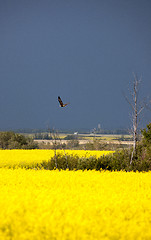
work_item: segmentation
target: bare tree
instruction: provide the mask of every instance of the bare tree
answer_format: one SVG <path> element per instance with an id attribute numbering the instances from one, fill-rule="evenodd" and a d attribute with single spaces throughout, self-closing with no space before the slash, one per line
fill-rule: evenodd
<path id="1" fill-rule="evenodd" d="M 64 152 L 65 157 L 66 161 L 66 168 L 69 169 L 67 155 L 64 148 L 63 147 L 62 141 L 57 130 L 53 129 L 52 128 L 51 134 L 53 141 L 53 147 L 54 151 L 55 165 L 57 170 L 58 166 L 57 157 L 57 152 L 56 154 L 58 146 L 58 142 L 60 142 L 60 147 Z"/>
<path id="2" fill-rule="evenodd" d="M 56 170 L 58 168 L 57 157 L 56 150 L 57 152 L 57 138 L 58 132 L 54 130 L 56 129 L 52 129 L 51 134 L 53 142 L 54 156 L 55 160 L 55 164 Z"/>
<path id="3" fill-rule="evenodd" d="M 137 75 L 133 73 L 134 78 L 133 83 L 133 88 L 131 92 L 130 90 L 130 97 L 129 99 L 126 95 L 125 97 L 130 106 L 132 110 L 132 125 L 133 143 L 133 150 L 131 156 L 130 164 L 132 164 L 132 162 L 134 158 L 134 153 L 136 157 L 137 156 L 136 149 L 137 144 L 138 140 L 138 130 L 139 118 L 138 118 L 141 113 L 145 107 L 145 100 L 144 102 L 140 102 L 138 101 L 139 89 L 139 85 L 141 81 L 141 76 L 139 80 L 137 76 Z"/>
<path id="4" fill-rule="evenodd" d="M 59 139 L 61 148 L 64 152 L 65 157 L 66 161 L 66 168 L 69 169 L 68 162 L 67 155 L 64 148 L 63 149 L 63 145 L 60 137 L 57 139 Z"/>

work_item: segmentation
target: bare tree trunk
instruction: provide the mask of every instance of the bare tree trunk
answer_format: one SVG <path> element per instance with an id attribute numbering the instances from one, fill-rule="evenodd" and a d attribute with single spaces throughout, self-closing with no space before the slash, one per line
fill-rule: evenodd
<path id="1" fill-rule="evenodd" d="M 136 148 L 137 140 L 137 136 L 138 120 L 138 114 L 137 105 L 138 85 L 138 79 L 137 81 L 136 76 L 134 81 L 133 98 L 134 102 L 133 109 L 133 150 L 132 152 L 130 164 L 132 164 L 133 158 L 134 158 L 134 154 L 136 154 Z"/>
<path id="2" fill-rule="evenodd" d="M 60 139 L 59 134 L 57 130 L 55 131 L 53 128 L 52 132 L 52 136 L 54 141 L 53 147 L 54 151 L 55 164 L 56 170 L 58 168 L 57 155 L 56 153 L 57 149 L 57 140 L 61 141 L 60 142 L 61 149 L 64 150 L 65 157 L 66 161 L 66 168 L 69 169 L 67 157 L 67 155 L 65 151 L 65 149 L 63 149 L 62 144 L 61 137 Z"/>
<path id="3" fill-rule="evenodd" d="M 65 151 L 65 150 L 64 148 L 64 152 L 66 160 L 66 168 L 69 169 L 68 162 L 67 155 Z"/>
<path id="4" fill-rule="evenodd" d="M 141 78 L 139 81 L 136 75 L 134 74 L 133 73 L 134 77 L 133 88 L 133 92 L 131 92 L 131 94 L 132 100 L 129 100 L 126 96 L 126 99 L 130 105 L 132 109 L 132 120 L 133 124 L 132 128 L 133 138 L 133 150 L 131 156 L 130 164 L 132 164 L 132 162 L 134 158 L 134 156 L 137 157 L 137 150 L 136 146 L 137 148 L 138 134 L 138 117 L 141 112 L 144 108 L 144 107 L 141 103 L 139 106 L 138 101 L 138 87 L 141 80 Z"/>
<path id="5" fill-rule="evenodd" d="M 56 139 L 57 141 L 57 136 L 54 129 L 52 129 L 52 138 L 54 141 L 53 145 L 54 153 L 55 164 L 56 170 L 58 168 L 57 159 L 57 153 L 56 155 L 57 147 L 57 143 Z"/>
<path id="6" fill-rule="evenodd" d="M 66 160 L 66 169 L 69 169 L 68 162 L 67 155 L 65 151 L 65 149 L 64 149 L 63 148 L 61 138 L 58 136 L 60 143 L 62 151 L 63 149 L 64 151 L 64 153 Z"/>

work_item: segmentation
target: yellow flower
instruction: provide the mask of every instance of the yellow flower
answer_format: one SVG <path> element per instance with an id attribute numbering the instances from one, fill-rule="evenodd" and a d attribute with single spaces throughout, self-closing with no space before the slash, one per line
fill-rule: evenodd
<path id="1" fill-rule="evenodd" d="M 39 150 L 35 149 L 37 150 L 0 150 L 0 167 L 18 167 L 16 166 L 27 167 L 34 166 L 34 164 L 39 164 L 43 162 L 44 161 L 49 161 L 54 155 L 55 151 L 53 150 Z M 63 154 L 69 155 L 73 155 L 73 156 L 77 155 L 80 157 L 87 157 L 94 156 L 97 158 L 103 155 L 110 154 L 114 153 L 112 152 L 114 151 L 95 151 L 75 150 L 56 150 L 56 154 L 58 154 L 65 155 Z"/>
<path id="2" fill-rule="evenodd" d="M 151 239 L 151 206 L 150 202 L 151 198 L 151 172 L 143 173 L 126 172 L 92 171 L 61 171 L 33 170 L 0 168 L 0 187 L 1 191 L 0 198 L 0 239 L 3 240 L 49 240 L 54 239 L 58 240 L 63 239 L 83 240 L 87 239 L 91 240 L 110 239 L 128 239 L 132 240 L 139 239 Z"/>

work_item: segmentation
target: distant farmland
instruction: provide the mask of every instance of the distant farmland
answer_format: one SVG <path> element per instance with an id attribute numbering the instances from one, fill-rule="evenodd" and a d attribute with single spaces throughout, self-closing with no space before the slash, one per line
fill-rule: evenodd
<path id="1" fill-rule="evenodd" d="M 94 140 L 99 140 L 101 144 L 102 143 L 110 144 L 123 145 L 131 145 L 133 144 L 132 137 L 129 135 L 124 135 L 124 138 L 123 135 L 105 135 L 107 134 L 102 135 L 102 134 L 94 136 L 91 134 L 80 134 L 74 138 L 78 140 L 80 145 L 86 144 L 89 143 L 93 143 Z M 57 140 L 59 139 L 54 140 L 38 139 L 33 140 L 39 143 L 43 143 L 53 145 L 55 141 L 58 145 L 59 143 L 64 144 L 68 144 L 69 140 L 67 140 L 63 139 L 67 136 L 71 136 L 70 135 L 60 134 L 59 137 L 61 139 Z"/>

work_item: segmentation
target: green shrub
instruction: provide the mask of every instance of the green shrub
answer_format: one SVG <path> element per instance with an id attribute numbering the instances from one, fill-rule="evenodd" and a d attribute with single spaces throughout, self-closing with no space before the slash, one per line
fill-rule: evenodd
<path id="1" fill-rule="evenodd" d="M 77 156 L 64 155 L 58 154 L 47 162 L 45 161 L 41 164 L 42 168 L 52 170 L 56 168 L 56 164 L 57 162 L 57 167 L 60 171 L 62 169 L 64 170 L 68 168 L 70 170 L 101 170 L 118 171 L 122 171 L 120 170 L 127 171 L 147 171 L 151 170 L 151 158 L 150 156 L 146 157 L 143 159 L 141 154 L 141 150 L 139 150 L 140 152 L 137 158 L 134 158 L 134 159 L 131 165 L 130 166 L 130 162 L 131 154 L 132 150 L 126 150 L 117 151 L 112 155 L 108 155 L 102 156 L 97 159 L 96 157 L 92 156 L 88 158 L 84 157 L 81 158 Z"/>

